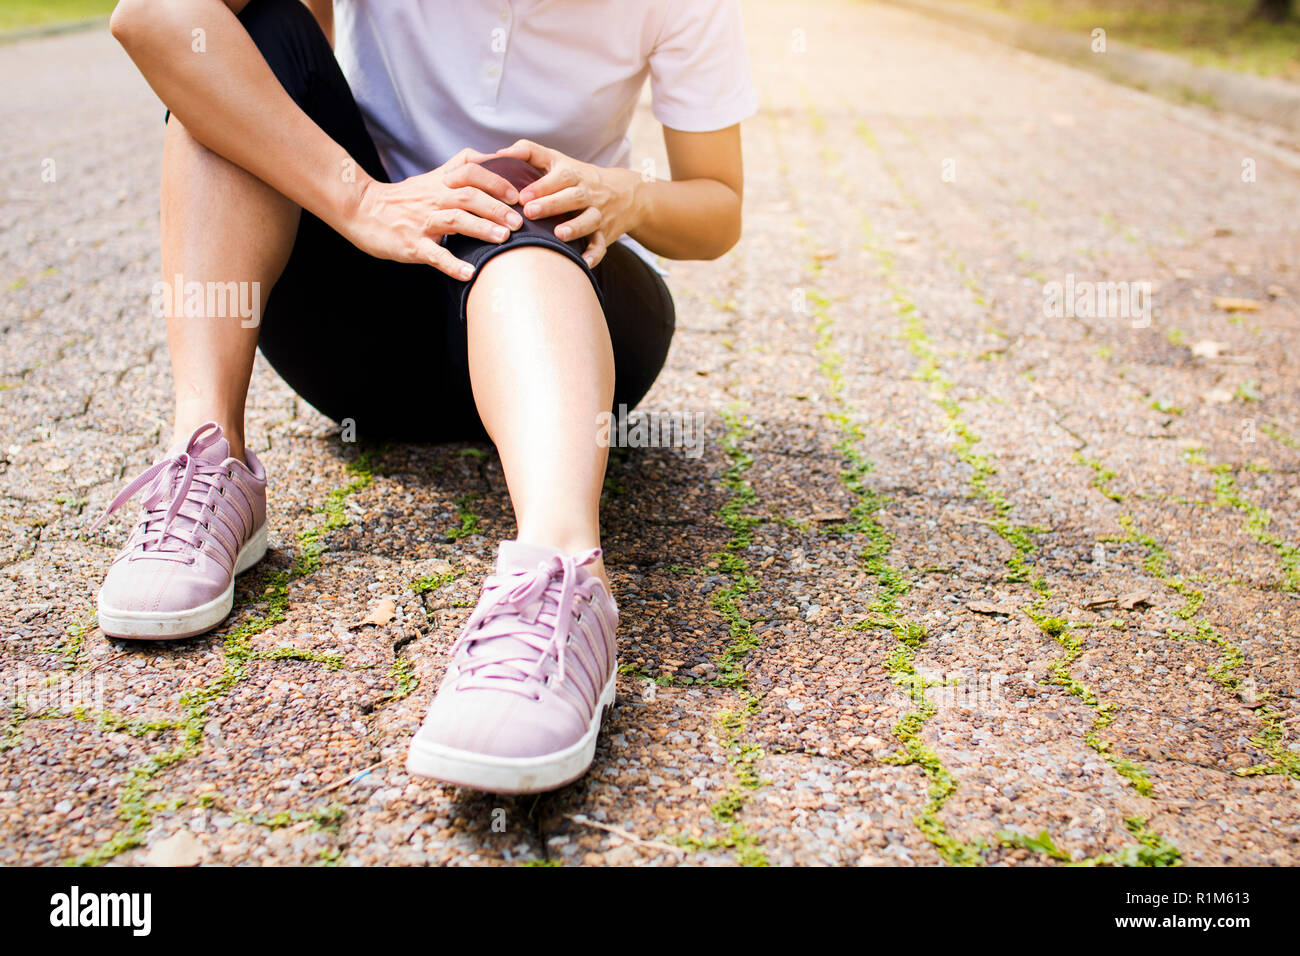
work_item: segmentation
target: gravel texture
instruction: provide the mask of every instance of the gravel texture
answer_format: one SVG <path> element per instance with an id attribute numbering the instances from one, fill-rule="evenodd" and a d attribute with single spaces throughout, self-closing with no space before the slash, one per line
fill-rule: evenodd
<path id="1" fill-rule="evenodd" d="M 513 528 L 496 456 L 485 446 L 357 448 L 258 362 L 250 402 L 250 435 L 272 478 L 270 555 L 238 584 L 235 614 L 213 635 L 162 646 L 110 641 L 93 627 L 94 592 L 121 538 L 122 521 L 87 531 L 119 486 L 161 450 L 170 389 L 163 329 L 147 308 L 155 273 L 160 107 L 109 36 L 85 32 L 0 48 L 0 80 L 19 93 L 0 104 L 0 283 L 0 668 L 0 864 L 958 864 L 1295 864 L 1300 862 L 1300 554 L 1300 271 L 1300 165 L 1272 133 L 1179 108 L 887 6 L 748 2 L 745 11 L 762 113 L 746 125 L 746 238 L 721 262 L 671 265 L 680 325 L 670 364 L 644 406 L 700 416 L 708 435 L 699 458 L 680 448 L 633 449 L 614 458 L 605 505 L 608 563 L 622 609 L 620 697 L 587 778 L 556 794 L 514 801 L 411 780 L 401 762 L 499 540 Z M 1151 283 L 1146 317 L 1047 316 L 1044 285 L 1067 281 Z M 645 109 L 635 124 L 635 156 L 666 162 Z"/>

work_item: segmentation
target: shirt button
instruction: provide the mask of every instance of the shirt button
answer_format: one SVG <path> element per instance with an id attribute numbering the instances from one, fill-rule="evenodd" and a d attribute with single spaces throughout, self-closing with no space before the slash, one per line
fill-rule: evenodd
<path id="1" fill-rule="evenodd" d="M 486 76 L 489 78 L 494 79 L 499 75 L 500 71 L 498 66 L 494 63 L 488 63 L 485 67 L 484 71 Z"/>
<path id="2" fill-rule="evenodd" d="M 507 22 L 510 20 L 511 14 L 508 8 L 502 8 L 499 12 L 499 17 L 502 22 Z"/>

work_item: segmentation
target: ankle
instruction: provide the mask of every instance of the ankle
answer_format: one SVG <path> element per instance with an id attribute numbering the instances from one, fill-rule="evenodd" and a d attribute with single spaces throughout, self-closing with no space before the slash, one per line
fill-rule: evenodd
<path id="1" fill-rule="evenodd" d="M 524 544 L 539 545 L 558 548 L 567 554 L 576 555 L 600 546 L 599 533 L 563 533 L 525 532 L 521 531 L 517 536 L 517 540 Z M 604 565 L 603 556 L 584 566 L 585 570 L 602 581 L 607 591 L 612 594 L 612 588 Z"/>
<path id="2" fill-rule="evenodd" d="M 222 435 L 230 446 L 230 456 L 247 465 L 245 454 L 246 450 L 242 422 L 237 427 L 225 421 L 219 416 L 210 415 L 197 417 L 177 415 L 173 431 L 172 446 L 184 446 L 198 427 L 209 421 L 215 421 L 222 430 Z"/>

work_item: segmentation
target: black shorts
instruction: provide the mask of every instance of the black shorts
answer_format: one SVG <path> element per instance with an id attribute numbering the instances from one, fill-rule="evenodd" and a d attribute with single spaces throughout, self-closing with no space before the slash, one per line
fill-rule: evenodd
<path id="1" fill-rule="evenodd" d="M 353 420 L 361 436 L 440 442 L 485 437 L 472 397 L 468 371 L 465 304 L 472 281 L 458 281 L 429 266 L 372 258 L 304 209 L 289 262 L 270 294 L 259 333 L 259 347 L 272 366 L 300 396 L 334 421 Z M 612 342 L 616 380 L 613 408 L 633 407 L 648 391 L 666 358 L 676 321 L 671 293 L 654 269 L 626 246 L 614 243 L 593 271 L 581 258 L 586 239 L 565 243 L 554 236 L 554 228 L 558 220 L 528 221 L 502 245 L 462 236 L 448 236 L 447 249 L 478 269 L 493 256 L 521 245 L 542 245 L 568 257 L 590 277 L 603 307 Z M 373 178 L 389 181 L 350 89 L 317 22 L 300 0 L 251 0 L 239 18 L 292 99 Z M 485 163 L 520 188 L 540 175 L 534 167 L 512 158 Z"/>

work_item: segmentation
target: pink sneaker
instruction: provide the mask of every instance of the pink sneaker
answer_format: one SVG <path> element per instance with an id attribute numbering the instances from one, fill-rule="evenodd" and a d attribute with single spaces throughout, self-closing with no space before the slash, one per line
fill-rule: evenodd
<path id="1" fill-rule="evenodd" d="M 199 426 L 183 449 L 170 452 L 127 485 L 93 526 L 92 531 L 142 489 L 144 513 L 107 575 L 98 597 L 98 624 L 108 636 L 132 639 L 172 639 L 192 636 L 211 630 L 227 616 L 233 607 L 234 577 L 260 560 L 266 551 L 266 471 L 251 451 L 246 451 L 248 466 L 231 457 L 220 427 L 212 422 Z"/>
<path id="2" fill-rule="evenodd" d="M 411 746 L 406 767 L 411 773 L 466 787 L 498 793 L 531 793 L 555 789 L 580 778 L 592 762 L 603 711 L 613 704 L 615 691 L 617 606 L 600 580 L 583 567 L 601 555 L 598 548 L 574 557 L 554 548 L 504 541 L 500 547 L 496 573 L 486 579 L 481 599 L 452 651 L 452 661 L 432 705 Z"/>

